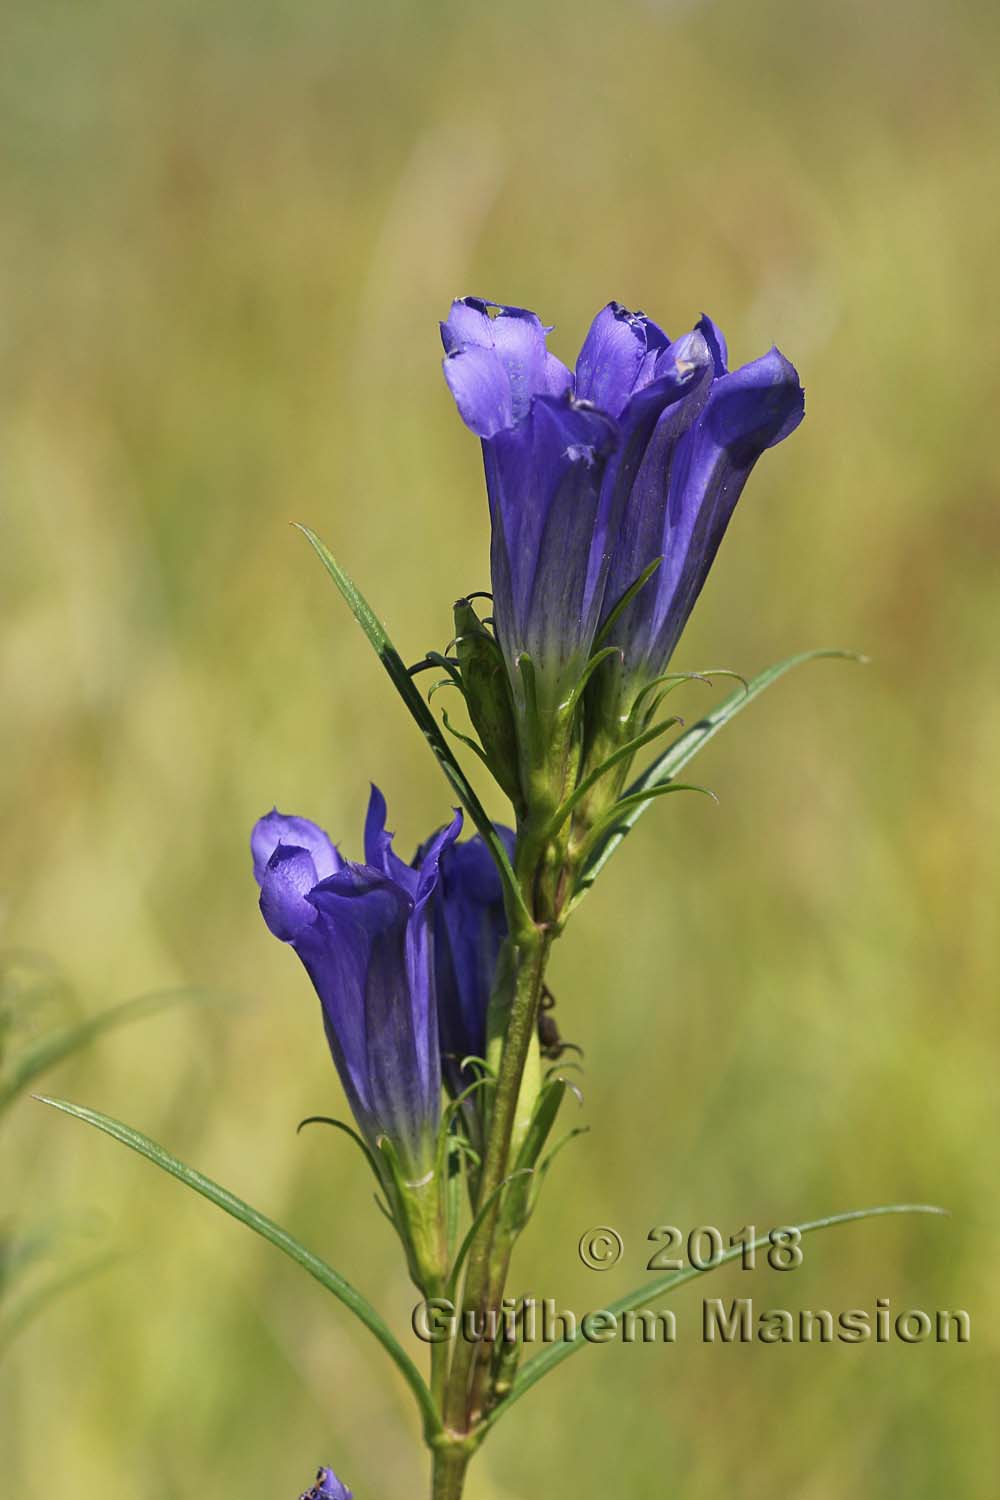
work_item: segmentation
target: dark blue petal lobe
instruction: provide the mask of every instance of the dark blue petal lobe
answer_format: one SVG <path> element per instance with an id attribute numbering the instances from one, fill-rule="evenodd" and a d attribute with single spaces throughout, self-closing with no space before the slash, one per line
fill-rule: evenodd
<path id="1" fill-rule="evenodd" d="M 294 942 L 301 932 L 315 921 L 315 913 L 307 898 L 317 883 L 317 872 L 312 855 L 305 849 L 279 843 L 271 855 L 261 882 L 260 909 L 271 932 L 282 941 Z"/>
<path id="2" fill-rule="evenodd" d="M 614 418 L 620 416 L 632 395 L 652 378 L 656 355 L 669 341 L 660 329 L 642 314 L 633 314 L 617 302 L 610 302 L 595 318 L 584 342 L 576 366 L 576 399 L 590 402 Z"/>
<path id="3" fill-rule="evenodd" d="M 470 840 L 450 847 L 441 863 L 441 879 L 436 906 L 435 949 L 440 1040 L 444 1074 L 451 1093 L 456 1094 L 472 1080 L 462 1074 L 459 1065 L 466 1056 L 484 1056 L 486 1044 L 487 1011 L 500 952 L 508 931 L 501 883 L 496 864 L 479 834 Z M 513 858 L 515 835 L 511 829 L 497 825 L 498 834 L 509 856 Z"/>
<path id="4" fill-rule="evenodd" d="M 274 809 L 255 823 L 251 838 L 251 846 L 255 878 L 260 885 L 272 854 L 279 843 L 307 850 L 311 854 L 317 873 L 317 880 L 324 879 L 342 866 L 343 862 L 326 832 L 308 819 L 281 814 Z"/>
<path id="5" fill-rule="evenodd" d="M 791 433 L 804 415 L 804 395 L 795 369 L 776 349 L 714 383 L 704 411 L 680 441 L 671 474 L 661 545 L 665 560 L 656 576 L 656 598 L 648 666 L 652 674 L 662 671 L 677 642 L 704 583 L 747 478 L 762 453 Z"/>
<path id="6" fill-rule="evenodd" d="M 720 378 L 728 373 L 728 353 L 727 342 L 722 331 L 710 316 L 703 313 L 696 327 L 698 331 L 702 334 L 711 352 L 713 361 L 715 377 Z"/>
<path id="7" fill-rule="evenodd" d="M 624 466 L 620 479 L 626 490 L 623 513 L 605 593 L 605 608 L 610 610 L 653 560 L 662 555 L 663 527 L 670 476 L 679 440 L 692 425 L 709 399 L 712 382 L 712 356 L 702 336 L 695 331 L 674 342 L 659 360 L 657 380 L 632 402 L 633 427 L 643 415 L 651 429 L 641 434 L 634 465 Z M 613 628 L 608 642 L 628 648 L 638 635 L 647 634 L 654 610 L 657 574 L 642 590 Z"/>
<path id="8" fill-rule="evenodd" d="M 364 830 L 364 847 L 366 863 L 374 870 L 380 871 L 383 875 L 401 885 L 411 897 L 416 897 L 418 881 L 412 868 L 397 856 L 392 847 L 393 834 L 386 831 L 387 808 L 384 794 L 372 783 Z"/>
<path id="9" fill-rule="evenodd" d="M 564 395 L 573 381 L 569 371 L 546 349 L 546 329 L 535 314 L 524 309 L 500 306 L 469 297 L 454 302 L 448 320 L 440 326 L 446 355 L 442 368 L 465 424 L 485 439 L 524 420 L 536 395 Z"/>

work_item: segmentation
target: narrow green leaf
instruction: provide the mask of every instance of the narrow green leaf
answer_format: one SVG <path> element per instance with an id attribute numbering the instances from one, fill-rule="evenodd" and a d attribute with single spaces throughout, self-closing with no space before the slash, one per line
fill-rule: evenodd
<path id="1" fill-rule="evenodd" d="M 345 1122 L 330 1116 L 315 1115 L 303 1118 L 295 1129 L 298 1135 L 304 1127 L 313 1124 L 324 1124 L 334 1128 L 347 1136 L 362 1152 L 373 1174 L 380 1189 L 384 1186 L 383 1179 L 379 1171 L 375 1157 L 361 1135 Z"/>
<path id="2" fill-rule="evenodd" d="M 415 1396 L 423 1417 L 426 1433 L 432 1435 L 440 1430 L 440 1420 L 429 1391 L 419 1371 L 383 1320 L 367 1300 L 330 1266 L 307 1249 L 280 1226 L 215 1182 L 171 1155 L 157 1143 L 129 1126 L 100 1113 L 64 1100 L 39 1096 L 40 1101 L 94 1126 L 135 1151 L 200 1194 L 273 1244 L 300 1265 L 346 1306 L 372 1333 L 392 1359 Z"/>
<path id="3" fill-rule="evenodd" d="M 539 1165 L 537 1171 L 540 1184 L 551 1167 L 553 1162 L 566 1146 L 579 1137 L 590 1132 L 590 1126 L 577 1126 L 570 1130 L 556 1142 L 552 1149 Z"/>
<path id="4" fill-rule="evenodd" d="M 398 652 L 365 598 L 322 541 L 309 527 L 295 523 L 317 554 L 349 606 L 415 722 L 423 734 L 450 784 L 470 816 L 498 865 L 509 901 L 529 916 L 508 856 L 501 840 Z"/>
<path id="5" fill-rule="evenodd" d="M 609 612 L 595 638 L 595 647 L 606 638 L 610 631 L 629 605 L 660 567 L 664 559 L 661 555 L 653 560 L 624 592 Z"/>
<path id="6" fill-rule="evenodd" d="M 0 1113 L 42 1073 L 86 1047 L 99 1036 L 120 1026 L 159 1012 L 171 1006 L 208 993 L 193 987 L 155 992 L 132 998 L 72 1025 L 48 1034 L 14 1057 L 7 1077 L 0 1081 Z"/>
<path id="7" fill-rule="evenodd" d="M 453 1254 L 458 1231 L 460 1211 L 463 1175 L 461 1169 L 461 1157 L 457 1149 L 454 1153 L 449 1153 L 444 1197 L 446 1221 L 446 1234 L 449 1260 Z"/>
<path id="8" fill-rule="evenodd" d="M 428 652 L 427 661 L 445 671 L 449 679 L 459 690 L 464 692 L 461 674 L 457 662 L 437 652 Z"/>
<path id="9" fill-rule="evenodd" d="M 569 697 L 561 707 L 563 712 L 569 714 L 576 708 L 580 701 L 592 675 L 603 662 L 613 657 L 622 658 L 622 652 L 620 647 L 609 646 L 595 651 L 589 658 Z"/>
<path id="10" fill-rule="evenodd" d="M 430 703 L 439 691 L 448 688 L 461 691 L 456 683 L 448 678 L 444 678 L 435 682 L 427 692 L 427 702 Z"/>
<path id="11" fill-rule="evenodd" d="M 544 1086 L 535 1105 L 529 1126 L 517 1157 L 516 1166 L 519 1171 L 526 1171 L 532 1174 L 529 1179 L 521 1182 L 510 1194 L 504 1204 L 500 1216 L 502 1230 L 510 1235 L 518 1235 L 527 1224 L 536 1203 L 541 1183 L 541 1174 L 535 1175 L 536 1164 L 553 1128 L 566 1092 L 570 1089 L 578 1095 L 579 1091 L 563 1077 L 556 1077 Z"/>
<path id="12" fill-rule="evenodd" d="M 463 1072 L 469 1064 L 474 1064 L 482 1070 L 484 1077 L 487 1077 L 494 1081 L 496 1077 L 495 1071 L 491 1067 L 487 1059 L 478 1056 L 474 1054 L 467 1054 L 465 1057 L 459 1060 L 459 1070 Z"/>
<path id="13" fill-rule="evenodd" d="M 518 1155 L 517 1164 L 518 1169 L 534 1168 L 554 1125 L 569 1085 L 564 1078 L 556 1077 L 543 1088 L 535 1104 L 530 1123 Z"/>
<path id="14" fill-rule="evenodd" d="M 484 1429 L 489 1427 L 546 1374 L 579 1349 L 588 1346 L 587 1340 L 577 1336 L 572 1340 L 549 1345 L 522 1367 L 507 1397 L 485 1422 Z M 740 1245 L 725 1253 L 715 1264 L 702 1269 L 690 1267 L 657 1279 L 609 1304 L 606 1311 L 617 1317 L 647 1306 L 651 1298 L 661 1296 L 742 1256 L 749 1247 Z M 795 1228 L 802 1235 L 832 1226 L 888 1215 L 918 1213 L 948 1216 L 948 1211 L 938 1206 L 919 1204 L 894 1204 L 843 1213 L 785 1228 Z M 763 1234 L 753 1241 L 753 1249 L 759 1249 L 771 1243 L 769 1234 Z"/>
<path id="15" fill-rule="evenodd" d="M 546 831 L 546 837 L 551 838 L 557 833 L 572 812 L 603 776 L 623 761 L 631 758 L 642 748 L 683 721 L 676 716 L 651 727 L 621 746 L 582 780 L 555 813 Z"/>
<path id="16" fill-rule="evenodd" d="M 715 677 L 724 677 L 737 680 L 742 684 L 745 690 L 749 687 L 747 680 L 740 674 L 730 669 L 718 669 L 695 672 L 666 672 L 648 682 L 637 695 L 632 706 L 633 716 L 647 695 L 658 687 L 666 686 L 660 695 L 661 699 L 685 683 L 691 681 L 698 681 L 713 687 Z"/>
<path id="17" fill-rule="evenodd" d="M 655 785 L 641 791 L 629 792 L 617 801 L 597 823 L 592 833 L 591 848 L 601 844 L 602 839 L 615 836 L 618 830 L 628 831 L 637 817 L 650 802 L 662 796 L 677 792 L 695 792 L 707 796 L 717 803 L 719 799 L 710 789 L 695 784 L 670 781 L 665 784 Z M 577 885 L 575 899 L 590 886 L 593 880 L 586 875 Z"/>
<path id="18" fill-rule="evenodd" d="M 462 1268 L 477 1234 L 494 1203 L 514 1178 L 531 1173 L 532 1168 L 519 1168 L 501 1181 L 480 1207 L 468 1228 L 454 1261 L 445 1289 L 445 1296 L 452 1301 L 456 1294 Z"/>
<path id="19" fill-rule="evenodd" d="M 484 1075 L 480 1075 L 454 1098 L 450 1100 L 444 1109 L 439 1127 L 438 1145 L 436 1155 L 436 1171 L 442 1179 L 446 1176 L 449 1156 L 457 1143 L 451 1127 L 459 1118 L 463 1106 L 475 1093 L 489 1086 L 489 1079 Z M 464 1070 L 464 1062 L 459 1066 Z"/>
<path id="20" fill-rule="evenodd" d="M 452 736 L 458 740 L 474 753 L 485 766 L 490 769 L 489 761 L 483 749 L 472 737 L 457 729 L 451 724 L 446 710 L 442 709 L 441 716 L 444 726 Z"/>
<path id="21" fill-rule="evenodd" d="M 536 722 L 538 715 L 537 677 L 533 660 L 528 652 L 522 651 L 516 659 L 516 665 L 522 680 L 525 701 L 529 720 Z"/>
<path id="22" fill-rule="evenodd" d="M 794 655 L 767 669 L 728 696 L 717 706 L 677 739 L 627 791 L 628 798 L 669 782 L 722 727 L 766 689 L 792 668 L 821 658 L 837 658 L 863 662 L 867 659 L 860 654 L 838 649 L 820 649 Z M 627 814 L 617 821 L 604 842 L 595 852 L 580 879 L 578 893 L 587 890 L 646 808 L 646 801 L 638 801 L 632 804 Z"/>

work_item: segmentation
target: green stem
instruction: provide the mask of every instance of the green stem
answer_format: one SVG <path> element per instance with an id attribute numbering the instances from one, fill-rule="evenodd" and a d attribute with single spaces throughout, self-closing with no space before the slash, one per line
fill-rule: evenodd
<path id="1" fill-rule="evenodd" d="M 498 1190 L 508 1172 L 511 1140 L 524 1068 L 535 1031 L 545 966 L 552 938 L 543 929 L 526 926 L 518 935 L 517 949 L 518 959 L 514 995 L 495 1088 L 492 1119 L 480 1186 L 480 1204 L 485 1204 L 493 1197 L 493 1206 L 485 1216 L 469 1253 L 462 1309 L 480 1316 L 486 1311 L 491 1279 L 493 1244 L 499 1206 Z M 454 1349 L 445 1398 L 444 1415 L 446 1428 L 457 1435 L 470 1433 L 480 1413 L 469 1410 L 470 1380 L 477 1350 L 475 1341 L 459 1336 Z"/>
<path id="2" fill-rule="evenodd" d="M 471 1454 L 463 1449 L 450 1446 L 443 1446 L 434 1448 L 432 1472 L 432 1500 L 460 1500 L 463 1491 L 465 1475 Z"/>
<path id="3" fill-rule="evenodd" d="M 443 1409 L 449 1364 L 449 1350 L 446 1342 L 431 1344 L 431 1379 L 430 1384 L 431 1396 L 435 1406 L 439 1412 Z"/>
<path id="4" fill-rule="evenodd" d="M 528 815 L 519 819 L 515 870 L 517 888 L 506 901 L 514 973 L 498 979 L 498 995 L 510 995 L 508 1013 L 496 1015 L 496 1031 L 503 1038 L 490 1100 L 489 1125 L 479 1182 L 473 1233 L 466 1262 L 459 1334 L 451 1349 L 450 1368 L 437 1364 L 435 1394 L 444 1430 L 435 1446 L 433 1500 L 459 1500 L 470 1455 L 478 1447 L 491 1394 L 492 1343 L 484 1337 L 477 1341 L 469 1325 L 486 1330 L 486 1317 L 500 1308 L 510 1246 L 498 1242 L 502 1189 L 518 1147 L 516 1139 L 523 1084 L 536 1034 L 545 968 L 551 944 L 560 929 L 560 872 L 563 853 L 547 833 L 554 813 L 574 775 L 579 749 L 572 741 L 572 714 L 564 714 L 555 724 L 547 723 L 535 757 L 524 768 Z M 526 686 L 534 690 L 533 676 L 526 672 Z M 544 774 L 530 767 L 544 763 Z"/>
<path id="5" fill-rule="evenodd" d="M 475 1357 L 469 1400 L 469 1409 L 474 1421 L 478 1421 L 484 1414 L 489 1402 L 492 1381 L 493 1345 L 485 1340 L 475 1348 Z M 490 1271 L 485 1301 L 487 1308 L 499 1308 L 505 1288 L 513 1246 L 513 1239 L 503 1234 L 501 1225 L 500 1234 L 495 1234 L 490 1261 Z"/>

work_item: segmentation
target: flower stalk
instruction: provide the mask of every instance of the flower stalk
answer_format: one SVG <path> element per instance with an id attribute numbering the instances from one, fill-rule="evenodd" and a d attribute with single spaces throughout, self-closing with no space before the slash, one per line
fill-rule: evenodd
<path id="1" fill-rule="evenodd" d="M 463 1493 L 466 1474 L 471 1454 L 462 1443 L 441 1442 L 433 1448 L 431 1500 L 459 1500 Z"/>
<path id="2" fill-rule="evenodd" d="M 523 1077 L 537 1028 L 537 1020 L 551 938 L 545 930 L 525 924 L 515 941 L 516 965 L 513 998 L 493 1096 L 491 1117 L 479 1193 L 479 1205 L 489 1205 L 469 1251 L 462 1302 L 463 1313 L 479 1318 L 498 1309 L 504 1288 L 495 1284 L 494 1242 L 500 1209 L 500 1188 L 511 1167 L 511 1151 Z M 446 1429 L 466 1437 L 475 1437 L 476 1425 L 482 1414 L 482 1398 L 473 1387 L 473 1371 L 482 1348 L 470 1340 L 460 1339 L 455 1343 L 445 1391 L 443 1415 Z"/>

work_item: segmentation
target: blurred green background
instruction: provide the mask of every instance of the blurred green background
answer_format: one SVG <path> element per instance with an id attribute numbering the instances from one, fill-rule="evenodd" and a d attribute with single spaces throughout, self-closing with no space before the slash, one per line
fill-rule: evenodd
<path id="1" fill-rule="evenodd" d="M 290 1226 L 405 1328 L 413 1298 L 359 1159 L 338 1136 L 293 1132 L 301 1115 L 343 1108 L 306 976 L 261 924 L 246 851 L 250 824 L 273 804 L 313 816 L 356 852 L 369 778 L 384 787 L 405 852 L 448 815 L 448 789 L 292 520 L 312 522 L 364 586 L 410 659 L 448 639 L 452 598 L 486 583 L 488 530 L 477 444 L 459 423 L 441 377 L 435 320 L 465 291 L 539 308 L 571 361 L 593 312 L 613 295 L 681 332 L 707 307 L 725 327 L 738 362 L 777 342 L 799 366 L 809 395 L 806 425 L 755 473 L 676 663 L 755 670 L 799 647 L 846 644 L 872 653 L 868 669 L 825 661 L 786 680 L 705 752 L 697 767 L 722 800 L 670 799 L 642 822 L 559 947 L 552 972 L 563 1033 L 586 1047 L 586 1137 L 562 1158 L 517 1264 L 520 1287 L 585 1312 L 642 1280 L 651 1224 L 767 1225 L 898 1198 L 944 1202 L 955 1218 L 867 1223 L 811 1240 L 796 1277 L 728 1270 L 678 1295 L 676 1347 L 594 1349 L 557 1373 L 496 1430 L 472 1473 L 471 1500 L 584 1496 L 986 1497 L 996 1457 L 996 1295 L 997 691 L 996 317 L 988 312 L 1000 238 L 996 11 L 981 5 L 761 3 L 308 4 L 12 0 L 4 19 L 0 461 L 2 947 L 61 972 L 81 1015 L 146 990 L 197 984 L 218 993 L 123 1029 L 45 1080 L 46 1088 L 127 1119 Z M 68 1256 L 115 1248 L 124 1258 L 26 1329 L 0 1369 L 3 1493 L 91 1500 L 292 1500 L 322 1460 L 349 1478 L 360 1499 L 424 1493 L 424 1464 L 405 1390 L 373 1341 L 279 1254 L 109 1140 L 23 1099 L 3 1122 L 0 1174 L 7 1221 L 60 1228 Z M 704 1348 L 697 1335 L 701 1293 L 793 1307 L 965 1307 L 973 1318 L 972 1345 Z M 622 1267 L 598 1276 L 576 1258 L 581 1232 L 614 1224 L 627 1244 Z"/>

